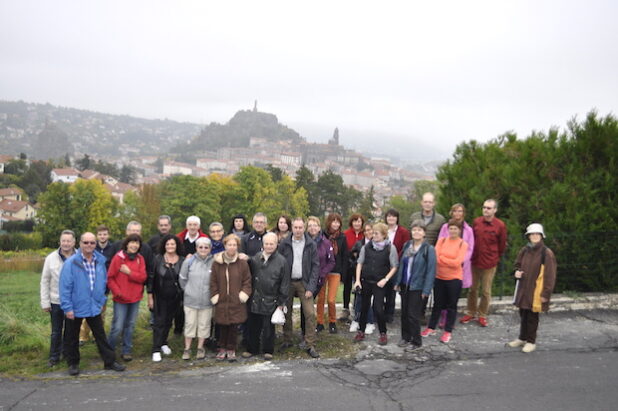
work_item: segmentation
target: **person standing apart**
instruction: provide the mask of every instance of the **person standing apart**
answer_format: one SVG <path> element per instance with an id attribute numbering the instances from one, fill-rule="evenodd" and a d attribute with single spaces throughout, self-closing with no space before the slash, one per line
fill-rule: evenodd
<path id="1" fill-rule="evenodd" d="M 544 243 L 545 236 L 542 224 L 534 223 L 528 226 L 525 234 L 530 242 L 520 250 L 516 259 L 514 276 L 518 281 L 514 303 L 519 309 L 521 322 L 519 338 L 507 344 L 511 348 L 522 347 L 522 352 L 527 353 L 536 350 L 536 340 L 539 321 L 539 312 L 548 312 L 551 294 L 555 286 L 557 266 L 555 255 Z"/>
<path id="2" fill-rule="evenodd" d="M 462 223 L 452 218 L 448 223 L 449 237 L 439 239 L 435 247 L 437 263 L 436 274 L 436 278 L 434 284 L 434 294 L 435 300 L 428 326 L 421 334 L 424 338 L 425 337 L 435 334 L 435 329 L 440 317 L 442 310 L 447 310 L 447 316 L 443 334 L 440 339 L 441 342 L 448 343 L 451 339 L 457 313 L 457 303 L 461 293 L 463 273 L 463 263 L 468 245 L 461 237 Z"/>
<path id="3" fill-rule="evenodd" d="M 234 234 L 230 234 L 223 239 L 225 250 L 215 256 L 210 281 L 211 302 L 215 307 L 215 320 L 220 328 L 219 348 L 216 359 L 221 360 L 227 359 L 231 362 L 236 360 L 237 337 L 238 325 L 244 323 L 247 319 L 247 308 L 246 304 L 251 294 L 251 275 L 247 262 L 239 258 L 240 238 Z"/>
<path id="4" fill-rule="evenodd" d="M 125 371 L 125 366 L 116 362 L 115 354 L 106 337 L 101 318 L 101 311 L 107 300 L 106 292 L 107 276 L 104 256 L 95 251 L 96 241 L 95 234 L 87 232 L 80 237 L 80 248 L 74 255 L 66 260 L 61 270 L 59 287 L 61 308 L 66 315 L 64 338 L 64 352 L 69 368 L 69 375 L 75 376 L 79 374 L 80 355 L 79 350 L 79 337 L 80 327 L 83 320 L 87 321 L 92 331 L 100 355 L 104 363 L 104 368 L 116 371 Z"/>
<path id="5" fill-rule="evenodd" d="M 109 337 L 110 346 L 115 349 L 118 337 L 122 332 L 122 359 L 128 362 L 132 360 L 132 339 L 141 301 L 143 297 L 144 285 L 147 279 L 145 258 L 138 253 L 142 245 L 141 237 L 137 234 L 130 234 L 123 241 L 122 248 L 113 258 L 108 271 L 108 286 L 113 295 L 114 307 L 112 325 Z"/>
<path id="6" fill-rule="evenodd" d="M 61 269 L 65 261 L 75 253 L 75 235 L 73 231 L 69 230 L 63 230 L 60 236 L 60 247 L 48 255 L 45 260 L 41 276 L 40 285 L 40 301 L 42 310 L 49 313 L 51 322 L 50 349 L 48 364 L 51 367 L 55 366 L 60 360 L 62 348 L 62 337 L 64 326 L 65 316 L 60 306 L 59 282 Z"/>
<path id="7" fill-rule="evenodd" d="M 478 316 L 478 323 L 483 327 L 488 327 L 488 314 L 490 306 L 493 281 L 499 261 L 506 249 L 507 233 L 506 225 L 499 219 L 495 215 L 498 209 L 496 199 L 487 199 L 483 205 L 483 216 L 476 218 L 473 223 L 475 244 L 472 259 L 472 267 L 473 281 L 468 293 L 467 302 L 467 312 L 459 322 L 467 324 Z M 481 287 L 482 291 L 479 305 L 478 294 Z"/>

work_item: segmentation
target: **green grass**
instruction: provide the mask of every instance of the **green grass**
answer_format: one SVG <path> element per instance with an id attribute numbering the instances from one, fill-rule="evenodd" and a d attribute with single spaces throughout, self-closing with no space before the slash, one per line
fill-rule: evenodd
<path id="1" fill-rule="evenodd" d="M 0 376 L 15 378 L 31 378 L 50 371 L 47 362 L 49 351 L 50 322 L 48 313 L 41 311 L 39 292 L 40 272 L 31 271 L 0 272 L 0 359 Z M 170 335 L 169 344 L 173 352 L 172 356 L 166 358 L 161 363 L 153 364 L 151 360 L 152 332 L 148 327 L 149 313 L 145 297 L 140 307 L 140 311 L 133 338 L 133 361 L 128 364 L 128 369 L 134 373 L 145 375 L 182 371 L 188 368 L 221 365 L 212 359 L 198 362 L 184 362 L 179 358 L 183 348 L 183 337 Z M 328 358 L 349 356 L 356 354 L 356 348 L 352 341 L 351 335 L 346 332 L 331 336 L 326 332 L 319 335 L 317 347 L 323 357 Z M 100 370 L 103 365 L 94 343 L 87 343 L 80 349 L 81 359 L 80 368 L 87 370 Z M 308 358 L 306 354 L 296 347 L 281 354 L 275 353 L 275 360 Z M 109 299 L 105 319 L 105 330 L 109 333 L 113 312 L 113 304 Z M 65 362 L 55 366 L 55 370 L 66 370 Z M 296 316 L 294 323 L 297 329 L 300 324 Z M 337 301 L 341 301 L 341 286 Z M 340 328 L 343 332 L 346 326 L 342 324 Z"/>

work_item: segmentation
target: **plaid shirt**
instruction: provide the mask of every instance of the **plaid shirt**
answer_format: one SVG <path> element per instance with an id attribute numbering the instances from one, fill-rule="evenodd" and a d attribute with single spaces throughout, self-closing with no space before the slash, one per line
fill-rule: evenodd
<path id="1" fill-rule="evenodd" d="M 84 266 L 88 274 L 90 282 L 90 291 L 93 291 L 95 279 L 96 271 L 95 265 L 96 261 L 96 257 L 93 253 L 90 263 L 88 260 L 82 256 Z"/>

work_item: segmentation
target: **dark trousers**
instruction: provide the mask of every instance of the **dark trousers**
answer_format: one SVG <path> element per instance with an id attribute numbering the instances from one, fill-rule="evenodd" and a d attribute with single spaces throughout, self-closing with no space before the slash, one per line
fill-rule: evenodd
<path id="1" fill-rule="evenodd" d="M 153 335 L 153 343 L 152 352 L 161 352 L 161 345 L 168 345 L 168 341 L 167 341 L 170 329 L 172 325 L 172 321 L 177 313 L 178 303 L 178 298 L 167 299 L 154 295 L 154 305 L 153 312 L 154 316 Z"/>
<path id="2" fill-rule="evenodd" d="M 173 316 L 174 322 L 174 334 L 182 334 L 184 326 L 185 320 L 184 310 L 183 303 L 183 299 L 182 293 L 179 298 L 176 302 L 175 312 Z"/>
<path id="3" fill-rule="evenodd" d="M 362 282 L 361 296 L 362 300 L 361 305 L 361 313 L 359 327 L 360 331 L 364 332 L 366 327 L 369 309 L 373 298 L 373 309 L 374 319 L 377 320 L 379 331 L 381 333 L 386 333 L 386 321 L 384 307 L 385 295 L 387 291 L 385 288 L 389 286 L 388 284 L 383 288 L 378 287 L 376 283 Z"/>
<path id="4" fill-rule="evenodd" d="M 420 319 L 423 299 L 422 298 L 422 290 L 401 290 L 401 329 L 402 339 L 406 341 L 410 341 L 414 344 L 420 346 L 422 345 L 422 339 L 420 333 Z"/>
<path id="5" fill-rule="evenodd" d="M 423 300 L 421 310 L 421 317 L 425 317 L 426 313 L 427 305 L 428 305 L 429 297 L 424 297 Z"/>
<path id="6" fill-rule="evenodd" d="M 59 304 L 51 304 L 50 318 L 51 322 L 50 351 L 49 356 L 49 360 L 56 362 L 59 361 L 61 355 L 62 349 L 62 336 L 65 320 L 64 312 L 62 310 Z"/>
<path id="7" fill-rule="evenodd" d="M 219 324 L 220 333 L 219 346 L 220 349 L 231 350 L 235 351 L 237 346 L 238 324 L 234 324 L 226 325 Z"/>
<path id="8" fill-rule="evenodd" d="M 393 319 L 395 311 L 396 293 L 393 284 L 389 283 L 385 287 L 385 295 L 386 299 L 385 306 L 385 316 L 390 323 Z"/>
<path id="9" fill-rule="evenodd" d="M 103 361 L 105 366 L 111 366 L 115 361 L 115 355 L 114 351 L 109 344 L 103 326 L 101 315 L 94 316 L 96 317 L 76 318 L 73 320 L 67 318 L 65 322 L 64 343 L 64 354 L 67 361 L 68 365 L 78 365 L 80 361 L 79 344 L 79 337 L 80 329 L 83 319 L 87 322 L 93 334 L 100 355 Z"/>
<path id="10" fill-rule="evenodd" d="M 519 311 L 521 320 L 520 331 L 519 339 L 533 344 L 535 343 L 539 321 L 539 313 L 534 312 L 528 309 L 520 309 Z"/>
<path id="11" fill-rule="evenodd" d="M 275 331 L 275 327 L 271 322 L 271 315 L 265 315 L 250 313 L 249 316 L 248 322 L 249 337 L 247 342 L 248 350 L 251 353 L 255 355 L 260 353 L 260 339 L 264 353 L 273 354 L 274 352 Z"/>
<path id="12" fill-rule="evenodd" d="M 341 280 L 343 283 L 343 308 L 349 310 L 349 306 L 351 301 L 351 295 L 353 282 L 353 278 L 355 275 L 355 268 L 349 268 L 346 273 L 344 273 Z"/>
<path id="13" fill-rule="evenodd" d="M 451 280 L 443 280 L 436 278 L 434 285 L 434 303 L 430 319 L 428 324 L 428 328 L 435 329 L 440 317 L 442 310 L 447 310 L 447 316 L 444 330 L 447 332 L 452 332 L 455 322 L 457 314 L 457 304 L 461 293 L 462 285 L 462 281 L 457 279 Z"/>

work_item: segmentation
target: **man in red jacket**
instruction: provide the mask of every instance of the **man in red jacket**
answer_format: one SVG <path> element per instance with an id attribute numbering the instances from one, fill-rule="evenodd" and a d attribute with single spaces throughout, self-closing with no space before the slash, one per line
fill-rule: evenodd
<path id="1" fill-rule="evenodd" d="M 488 324 L 487 316 L 491 300 L 492 283 L 498 263 L 506 248 L 507 232 L 506 225 L 499 219 L 495 215 L 497 211 L 497 201 L 493 199 L 487 199 L 483 205 L 483 216 L 475 219 L 473 225 L 475 244 L 472 259 L 473 282 L 469 290 L 467 301 L 467 312 L 460 321 L 465 324 L 475 319 L 478 313 L 478 323 L 485 328 Z M 479 287 L 483 287 L 479 305 L 478 300 Z"/>

